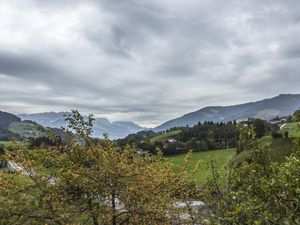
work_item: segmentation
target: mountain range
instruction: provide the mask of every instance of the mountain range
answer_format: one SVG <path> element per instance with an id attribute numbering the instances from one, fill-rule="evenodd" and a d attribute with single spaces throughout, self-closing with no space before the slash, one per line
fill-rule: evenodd
<path id="1" fill-rule="evenodd" d="M 186 114 L 180 117 L 166 122 L 152 129 L 155 132 L 163 131 L 174 127 L 193 126 L 199 122 L 210 121 L 219 122 L 247 120 L 249 118 L 259 118 L 269 120 L 277 116 L 286 116 L 290 115 L 300 107 L 300 94 L 282 94 L 275 97 L 254 102 L 230 106 L 212 106 L 203 108 L 197 111 Z M 31 136 L 35 137 L 41 135 L 34 129 L 35 123 L 37 123 L 45 127 L 56 128 L 60 128 L 66 125 L 64 116 L 70 112 L 48 112 L 29 114 L 20 114 L 16 116 L 12 114 L 0 111 L 0 137 L 9 137 L 16 133 L 19 135 L 28 137 Z M 95 137 L 102 137 L 104 133 L 108 133 L 110 138 L 113 139 L 123 138 L 130 134 L 144 130 L 146 129 L 130 121 L 119 121 L 111 122 L 105 118 L 96 118 L 93 127 Z"/>
<path id="2" fill-rule="evenodd" d="M 178 127 L 187 125 L 192 126 L 200 122 L 208 121 L 221 122 L 231 121 L 235 120 L 239 121 L 242 120 L 246 120 L 249 118 L 258 118 L 266 120 L 269 120 L 277 116 L 284 116 L 291 115 L 295 110 L 299 109 L 300 105 L 300 94 L 282 94 L 275 97 L 259 101 L 242 104 L 231 106 L 212 106 L 203 108 L 197 111 L 186 114 L 180 117 L 166 122 L 158 126 L 153 129 L 155 131 L 163 131 L 173 127 Z"/>
<path id="3" fill-rule="evenodd" d="M 103 133 L 107 133 L 111 139 L 115 139 L 122 138 L 128 135 L 128 134 L 135 133 L 139 131 L 146 129 L 130 121 L 119 121 L 111 122 L 105 118 L 95 118 L 93 125 L 93 135 L 96 137 L 103 137 Z M 65 127 L 66 125 L 64 114 L 65 115 L 69 114 L 69 112 L 43 112 L 45 113 L 23 114 L 17 115 L 23 120 L 28 120 L 33 121 L 37 123 L 46 127 L 57 128 Z"/>

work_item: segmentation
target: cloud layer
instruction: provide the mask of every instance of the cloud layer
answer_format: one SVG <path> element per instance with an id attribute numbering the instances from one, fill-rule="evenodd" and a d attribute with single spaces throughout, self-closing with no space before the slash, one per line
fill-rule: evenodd
<path id="1" fill-rule="evenodd" d="M 1 109 L 16 113 L 48 111 L 63 111 L 76 108 L 85 113 L 92 112 L 97 115 L 107 117 L 112 120 L 131 120 L 143 125 L 153 125 L 208 105 L 227 105 L 274 96 L 280 93 L 299 93 L 300 73 L 300 2 L 296 0 L 247 0 L 243 1 L 203 0 L 149 0 L 145 1 L 137 0 L 82 0 L 50 1 L 28 0 L 12 0 L 0 2 L 0 101 Z"/>

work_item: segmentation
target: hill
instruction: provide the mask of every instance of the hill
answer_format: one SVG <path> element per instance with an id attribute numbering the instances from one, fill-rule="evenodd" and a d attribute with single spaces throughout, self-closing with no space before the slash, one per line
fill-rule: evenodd
<path id="1" fill-rule="evenodd" d="M 70 113 L 68 112 L 46 112 L 44 113 L 25 114 L 19 114 L 18 116 L 23 120 L 30 120 L 35 122 L 46 127 L 60 128 L 65 126 L 66 125 L 64 115 L 68 115 Z"/>
<path id="2" fill-rule="evenodd" d="M 144 128 L 130 121 L 119 121 L 111 122 L 105 118 L 95 118 L 93 129 L 95 137 L 102 137 L 104 133 L 108 133 L 110 138 L 113 139 L 123 138 L 129 134 L 138 132 L 139 131 L 144 130 Z M 24 114 L 20 114 L 19 117 L 23 120 L 31 120 L 46 127 L 57 128 L 65 127 L 66 125 L 64 115 L 70 114 L 67 112 L 44 112 L 46 113 Z"/>
<path id="3" fill-rule="evenodd" d="M 18 117 L 10 113 L 0 111 L 0 140 L 5 141 L 7 141 L 13 138 L 18 138 L 19 136 L 19 135 L 14 133 L 9 130 L 9 127 L 11 123 L 16 123 L 21 121 L 22 120 Z"/>
<path id="4" fill-rule="evenodd" d="M 38 128 L 39 124 L 33 121 L 29 120 L 23 120 L 23 121 L 18 117 L 10 113 L 0 111 L 0 140 L 3 141 L 8 141 L 14 138 L 18 139 L 23 137 L 28 138 L 35 138 L 40 137 L 45 135 L 45 133 L 41 132 Z M 46 129 L 51 130 L 54 132 L 58 135 L 62 135 L 62 130 L 57 128 L 48 128 Z"/>
<path id="5" fill-rule="evenodd" d="M 10 113 L 5 112 L 1 111 L 0 112 L 0 130 L 7 130 L 10 124 L 14 122 L 20 122 L 21 120 L 20 118 Z"/>
<path id="6" fill-rule="evenodd" d="M 271 119 L 277 116 L 286 116 L 291 114 L 300 107 L 300 94 L 283 94 L 273 98 L 261 100 L 262 101 L 252 102 L 231 106 L 216 106 L 206 107 L 194 112 L 186 114 L 181 117 L 168 121 L 157 127 L 152 130 L 157 131 L 163 131 L 175 127 L 179 127 L 188 125 L 191 126 L 196 124 L 199 122 L 210 121 L 219 122 L 223 122 L 237 120 L 245 120 L 249 118 L 258 118 L 262 119 L 267 120 Z"/>
<path id="7" fill-rule="evenodd" d="M 27 122 L 21 121 L 23 122 L 14 122 L 9 125 L 8 130 L 16 134 L 17 134 L 22 137 L 28 138 L 30 137 L 35 138 L 40 137 L 45 135 L 46 134 L 38 130 L 37 126 L 35 123 Z"/>
<path id="8" fill-rule="evenodd" d="M 258 140 L 258 141 L 261 146 L 269 145 L 270 149 L 270 159 L 277 162 L 282 162 L 284 161 L 286 157 L 290 156 L 292 152 L 294 138 L 277 138 L 275 139 L 270 136 L 265 136 Z M 246 150 L 239 154 L 234 158 L 234 162 L 238 164 L 246 160 L 250 155 L 250 151 Z"/>
<path id="9" fill-rule="evenodd" d="M 150 139 L 150 143 L 154 143 L 160 141 L 166 141 L 167 139 L 177 135 L 178 134 L 182 133 L 181 132 L 181 130 L 176 130 L 168 132 L 167 132 L 160 135 L 155 136 L 151 138 Z"/>

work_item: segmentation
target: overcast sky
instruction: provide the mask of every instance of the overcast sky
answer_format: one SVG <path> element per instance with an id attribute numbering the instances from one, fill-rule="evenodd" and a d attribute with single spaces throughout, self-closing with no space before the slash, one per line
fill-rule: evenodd
<path id="1" fill-rule="evenodd" d="M 162 0 L 44 0 L 0 0 L 0 110 L 16 113 L 27 113 L 49 111 L 66 111 L 72 109 L 107 117 L 111 120 L 130 120 L 145 126 L 152 126 L 208 105 L 228 105 L 263 99 L 283 93 L 300 93 L 300 0 L 294 0 Z"/>

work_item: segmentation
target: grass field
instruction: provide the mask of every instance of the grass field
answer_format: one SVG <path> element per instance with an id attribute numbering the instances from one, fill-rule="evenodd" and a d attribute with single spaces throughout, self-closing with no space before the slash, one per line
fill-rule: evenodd
<path id="1" fill-rule="evenodd" d="M 294 122 L 292 123 L 288 123 L 284 125 L 281 129 L 282 134 L 283 133 L 287 131 L 289 133 L 289 137 L 293 138 L 298 137 L 300 137 L 300 122 Z"/>
<path id="2" fill-rule="evenodd" d="M 0 141 L 0 145 L 4 145 L 4 147 L 6 147 L 10 145 L 10 141 Z"/>
<path id="3" fill-rule="evenodd" d="M 284 161 L 285 157 L 290 155 L 292 151 L 293 145 L 293 138 L 278 138 L 274 139 L 270 136 L 265 136 L 258 140 L 259 144 L 262 146 L 269 144 L 271 149 L 270 154 L 271 159 L 275 161 L 280 162 Z M 246 158 L 250 156 L 250 152 L 246 150 L 237 155 L 234 160 L 236 164 L 245 161 Z"/>
<path id="4" fill-rule="evenodd" d="M 201 152 L 197 152 L 192 154 L 192 158 L 189 167 L 189 169 L 193 169 L 198 162 L 200 162 L 200 166 L 199 170 L 195 175 L 195 181 L 200 185 L 204 183 L 208 178 L 212 177 L 211 162 L 212 160 L 216 162 L 216 166 L 220 173 L 221 177 L 225 175 L 226 173 L 226 167 L 230 161 L 230 160 L 234 158 L 236 151 L 235 149 L 225 149 L 223 150 L 217 150 Z M 173 162 L 176 166 L 174 170 L 179 171 L 184 161 L 186 154 L 181 155 L 171 156 L 167 157 L 168 162 Z"/>
<path id="5" fill-rule="evenodd" d="M 171 137 L 172 137 L 180 133 L 182 131 L 180 130 L 175 130 L 173 131 L 172 131 L 165 133 L 161 135 L 156 136 L 150 139 L 150 142 L 153 143 L 160 141 L 164 141 Z"/>
<path id="6" fill-rule="evenodd" d="M 280 162 L 284 161 L 285 157 L 290 155 L 292 151 L 293 145 L 293 139 L 291 138 L 280 138 L 274 139 L 270 137 L 266 136 L 268 137 L 264 137 L 261 141 L 262 144 L 270 143 L 271 152 L 270 153 L 271 159 L 275 161 Z"/>

